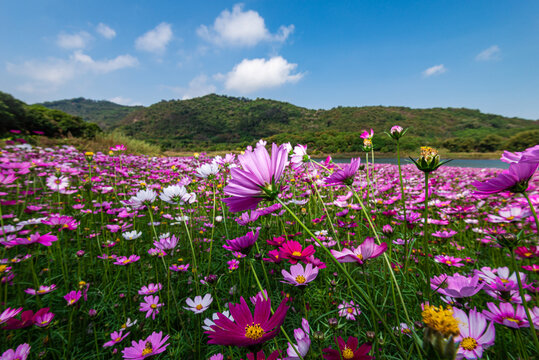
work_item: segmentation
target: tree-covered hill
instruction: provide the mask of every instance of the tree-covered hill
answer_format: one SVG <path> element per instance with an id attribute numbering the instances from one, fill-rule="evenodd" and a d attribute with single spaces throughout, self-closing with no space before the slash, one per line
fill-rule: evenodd
<path id="1" fill-rule="evenodd" d="M 80 97 L 78 98 L 46 102 L 38 104 L 51 109 L 60 110 L 69 114 L 81 117 L 86 121 L 98 124 L 101 128 L 106 129 L 114 127 L 118 122 L 124 118 L 131 112 L 143 108 L 140 106 L 127 106 L 116 104 L 116 103 L 104 100 L 91 100 Z"/>
<path id="2" fill-rule="evenodd" d="M 503 146 L 507 138 L 526 130 L 539 131 L 539 122 L 517 118 L 509 118 L 498 115 L 484 114 L 477 110 L 453 108 L 414 109 L 403 107 L 370 106 L 366 107 L 339 107 L 328 110 L 313 110 L 278 101 L 262 99 L 253 100 L 212 94 L 195 99 L 163 101 L 131 113 L 117 125 L 130 136 L 143 138 L 162 145 L 167 148 L 192 148 L 230 149 L 231 145 L 243 146 L 263 138 L 280 142 L 291 141 L 310 145 L 312 149 L 329 152 L 345 152 L 360 151 L 361 142 L 356 139 L 363 130 L 373 128 L 377 134 L 382 134 L 396 124 L 410 128 L 410 132 L 403 144 L 412 148 L 428 142 L 434 145 L 453 145 L 453 151 L 459 151 L 453 139 L 461 139 L 467 147 L 464 151 L 482 151 L 480 143 L 487 137 L 489 148 Z M 391 151 L 388 147 L 391 143 L 384 135 L 375 138 L 375 143 L 380 150 Z"/>
<path id="3" fill-rule="evenodd" d="M 128 107 L 105 101 L 95 101 L 81 98 L 44 103 L 46 107 L 56 107 L 89 120 L 95 121 L 107 129 L 119 129 L 127 135 L 159 145 L 164 149 L 187 150 L 226 150 L 243 147 L 262 138 L 278 142 L 306 143 L 311 150 L 326 152 L 359 152 L 362 144 L 358 139 L 363 130 L 373 128 L 376 134 L 374 143 L 379 151 L 394 151 L 393 144 L 383 133 L 396 124 L 410 129 L 402 144 L 404 148 L 414 149 L 426 144 L 448 148 L 452 151 L 491 151 L 514 147 L 517 151 L 522 145 L 539 139 L 539 121 L 529 120 L 482 113 L 478 110 L 462 108 L 445 108 L 415 109 L 404 107 L 371 106 L 361 107 L 338 107 L 328 110 L 316 110 L 299 107 L 289 103 L 265 99 L 249 99 L 211 94 L 194 99 L 162 101 L 148 107 Z"/>
<path id="4" fill-rule="evenodd" d="M 101 130 L 96 124 L 85 122 L 82 118 L 68 114 L 59 110 L 50 109 L 40 105 L 29 105 L 15 98 L 9 94 L 0 91 L 0 135 L 6 134 L 11 130 L 17 130 L 33 134 L 42 134 L 49 137 L 74 136 L 92 137 Z"/>

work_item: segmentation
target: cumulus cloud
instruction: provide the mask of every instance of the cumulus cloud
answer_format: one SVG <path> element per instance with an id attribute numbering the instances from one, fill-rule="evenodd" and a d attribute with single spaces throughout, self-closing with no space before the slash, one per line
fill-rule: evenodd
<path id="1" fill-rule="evenodd" d="M 492 46 L 480 52 L 476 57 L 476 61 L 486 61 L 499 60 L 501 51 L 497 44 Z"/>
<path id="2" fill-rule="evenodd" d="M 172 30 L 171 25 L 165 22 L 162 22 L 153 29 L 147 32 L 141 36 L 136 39 L 135 44 L 136 48 L 140 50 L 160 54 L 164 52 L 168 44 L 172 39 L 173 34 Z"/>
<path id="3" fill-rule="evenodd" d="M 116 31 L 107 25 L 103 23 L 99 23 L 96 28 L 96 31 L 101 35 L 107 39 L 111 39 L 115 37 L 116 35 Z"/>
<path id="4" fill-rule="evenodd" d="M 197 30 L 197 34 L 204 39 L 215 44 L 222 46 L 230 45 L 233 46 L 253 46 L 263 41 L 272 41 L 281 42 L 285 41 L 294 30 L 294 25 L 285 26 L 281 26 L 276 34 L 271 34 L 266 27 L 264 19 L 260 16 L 258 12 L 251 10 L 243 11 L 243 4 L 236 4 L 231 11 L 227 10 L 223 10 L 220 15 L 216 18 L 212 26 L 201 25 Z"/>
<path id="5" fill-rule="evenodd" d="M 82 49 L 86 47 L 88 43 L 92 38 L 87 32 L 81 31 L 81 32 L 73 34 L 60 33 L 57 38 L 57 45 L 62 48 L 67 49 Z"/>
<path id="6" fill-rule="evenodd" d="M 215 93 L 217 89 L 215 85 L 208 82 L 208 78 L 205 74 L 201 74 L 190 81 L 187 88 L 183 87 L 166 87 L 174 92 L 180 96 L 182 100 L 185 100 L 206 95 L 211 93 Z"/>
<path id="7" fill-rule="evenodd" d="M 423 75 L 424 77 L 428 77 L 445 73 L 447 70 L 443 64 L 439 64 L 441 65 L 436 65 L 429 68 L 423 71 Z"/>
<path id="8" fill-rule="evenodd" d="M 298 81 L 303 77 L 304 73 L 293 73 L 297 66 L 297 64 L 290 63 L 281 56 L 276 56 L 267 60 L 262 58 L 252 59 L 245 59 L 238 64 L 227 74 L 223 76 L 225 83 L 225 89 L 235 91 L 243 94 L 250 93 L 263 88 L 268 88 L 277 87 L 287 83 L 294 83 Z"/>
<path id="9" fill-rule="evenodd" d="M 134 57 L 130 55 L 120 55 L 112 59 L 96 60 L 79 50 L 77 50 L 68 59 L 51 58 L 44 61 L 40 60 L 32 60 L 17 64 L 8 63 L 6 69 L 9 72 L 26 78 L 33 82 L 21 87 L 30 91 L 31 89 L 42 88 L 46 86 L 57 87 L 64 84 L 80 75 L 88 73 L 99 74 L 103 74 L 138 65 L 138 60 Z"/>

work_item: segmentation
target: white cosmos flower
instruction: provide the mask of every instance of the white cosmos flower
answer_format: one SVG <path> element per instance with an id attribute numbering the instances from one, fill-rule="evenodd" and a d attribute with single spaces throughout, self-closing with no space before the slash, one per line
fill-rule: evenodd
<path id="1" fill-rule="evenodd" d="M 67 177 L 63 176 L 59 177 L 52 175 L 47 178 L 46 183 L 46 184 L 51 190 L 56 191 L 61 191 L 65 189 L 69 186 L 69 181 Z"/>
<path id="2" fill-rule="evenodd" d="M 134 240 L 139 238 L 142 234 L 142 232 L 137 232 L 136 230 L 132 230 L 134 231 L 126 232 L 122 233 L 122 237 L 126 240 Z"/>
<path id="3" fill-rule="evenodd" d="M 160 199 L 168 203 L 173 204 L 179 204 L 181 205 L 185 203 L 192 203 L 196 201 L 196 193 L 188 193 L 185 187 L 181 185 L 172 185 L 167 187 L 166 187 L 160 195 Z"/>
<path id="4" fill-rule="evenodd" d="M 204 164 L 197 168 L 196 171 L 196 176 L 202 178 L 208 178 L 209 176 L 216 175 L 219 171 L 219 169 L 217 163 L 214 163 L 210 164 Z"/>
<path id="5" fill-rule="evenodd" d="M 157 193 L 153 190 L 149 189 L 147 190 L 139 190 L 136 195 L 131 197 L 129 201 L 131 205 L 140 206 L 145 205 L 145 204 L 154 202 L 157 196 Z"/>
<path id="6" fill-rule="evenodd" d="M 194 300 L 190 299 L 192 298 L 187 298 L 186 301 L 188 307 L 183 307 L 186 309 L 192 311 L 196 314 L 198 314 L 204 312 L 209 306 L 213 301 L 211 294 L 206 294 L 203 298 L 200 296 L 195 296 Z"/>
<path id="7" fill-rule="evenodd" d="M 202 325 L 202 328 L 205 330 L 210 331 L 214 331 L 211 327 L 212 325 L 216 325 L 214 321 L 218 319 L 218 314 L 217 312 L 212 315 L 212 319 L 208 318 L 207 317 L 204 321 L 204 325 Z M 222 312 L 222 316 L 223 315 L 232 321 L 234 321 L 233 317 L 230 314 L 228 310 L 226 310 Z"/>

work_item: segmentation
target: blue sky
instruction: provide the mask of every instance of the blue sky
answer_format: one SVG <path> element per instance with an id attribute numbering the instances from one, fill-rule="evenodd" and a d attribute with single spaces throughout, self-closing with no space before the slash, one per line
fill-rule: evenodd
<path id="1" fill-rule="evenodd" d="M 111 100 L 119 103 L 148 105 L 164 99 L 185 99 L 213 92 L 226 95 L 276 99 L 315 109 L 339 106 L 392 105 L 415 107 L 468 107 L 491 113 L 539 120 L 539 1 L 457 1 L 290 1 L 104 1 L 26 0 L 0 2 L 0 89 L 30 103 L 76 97 Z"/>

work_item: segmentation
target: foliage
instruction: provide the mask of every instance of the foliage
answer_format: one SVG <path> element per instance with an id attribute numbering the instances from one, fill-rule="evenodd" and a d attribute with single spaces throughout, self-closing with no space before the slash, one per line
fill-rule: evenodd
<path id="1" fill-rule="evenodd" d="M 527 131 L 519 133 L 509 138 L 506 145 L 507 149 L 513 151 L 521 151 L 521 150 L 538 144 L 539 140 L 539 130 L 530 130 L 532 131 Z"/>
<path id="2" fill-rule="evenodd" d="M 81 117 L 70 115 L 62 111 L 50 109 L 40 105 L 28 105 L 8 94 L 0 92 L 0 134 L 6 134 L 11 130 L 17 130 L 25 132 L 41 132 L 46 136 L 52 137 L 69 136 L 92 138 L 101 131 L 98 125 L 84 122 Z"/>

